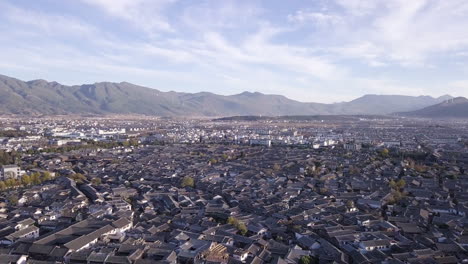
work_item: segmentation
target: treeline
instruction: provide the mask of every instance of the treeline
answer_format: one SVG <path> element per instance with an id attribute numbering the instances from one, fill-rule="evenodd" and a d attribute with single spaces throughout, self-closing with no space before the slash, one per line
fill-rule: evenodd
<path id="1" fill-rule="evenodd" d="M 16 161 L 17 160 L 21 158 L 21 153 L 18 152 L 13 150 L 14 151 L 8 152 L 4 150 L 0 150 L 0 165 L 14 164 Z"/>
<path id="2" fill-rule="evenodd" d="M 64 153 L 76 150 L 87 149 L 95 149 L 102 148 L 106 149 L 118 147 L 125 147 L 138 146 L 138 140 L 132 139 L 127 141 L 121 142 L 114 141 L 110 142 L 104 142 L 88 141 L 84 141 L 85 144 L 77 145 L 70 145 L 55 147 L 46 148 L 39 150 L 29 150 L 25 152 L 28 154 L 51 153 Z"/>
<path id="3" fill-rule="evenodd" d="M 81 184 L 89 182 L 88 178 L 84 175 L 80 173 L 75 173 L 67 176 L 69 178 L 74 180 L 77 184 Z M 101 184 L 102 182 L 103 181 L 99 178 L 92 178 L 90 181 L 91 184 L 95 186 L 97 186 Z"/>
<path id="4" fill-rule="evenodd" d="M 29 175 L 25 174 L 21 178 L 17 179 L 12 179 L 12 178 L 4 180 L 5 181 L 0 181 L 0 191 L 3 191 L 12 188 L 22 187 L 26 187 L 34 185 L 38 185 L 53 178 L 51 174 L 48 172 L 38 173 L 40 172 L 36 172 Z"/>
<path id="5" fill-rule="evenodd" d="M 29 133 L 25 131 L 15 130 L 3 130 L 1 131 L 0 132 L 0 137 L 6 137 L 10 138 L 17 137 L 24 137 L 29 135 Z"/>

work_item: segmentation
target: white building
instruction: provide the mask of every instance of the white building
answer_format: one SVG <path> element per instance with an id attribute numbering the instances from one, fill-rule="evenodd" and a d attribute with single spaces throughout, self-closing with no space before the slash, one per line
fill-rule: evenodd
<path id="1" fill-rule="evenodd" d="M 21 170 L 19 166 L 15 165 L 4 165 L 0 171 L 0 180 L 13 179 L 17 179 L 24 174 L 24 171 Z"/>

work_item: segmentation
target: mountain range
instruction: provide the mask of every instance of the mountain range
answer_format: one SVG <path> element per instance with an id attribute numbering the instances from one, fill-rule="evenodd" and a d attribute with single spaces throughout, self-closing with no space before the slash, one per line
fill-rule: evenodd
<path id="1" fill-rule="evenodd" d="M 458 97 L 450 99 L 438 104 L 426 107 L 422 109 L 409 112 L 401 113 L 397 114 L 403 116 L 417 117 L 436 118 L 468 118 L 468 99 L 463 97 Z"/>
<path id="2" fill-rule="evenodd" d="M 43 80 L 23 81 L 6 76 L 0 75 L 0 114 L 35 115 L 82 114 L 135 114 L 165 116 L 195 116 L 212 117 L 254 115 L 266 115 L 271 116 L 294 115 L 379 115 L 400 112 L 407 113 L 447 101 L 453 97 L 447 95 L 436 98 L 427 96 L 379 95 L 367 95 L 348 102 L 328 104 L 320 103 L 306 103 L 292 100 L 280 95 L 269 95 L 256 92 L 244 92 L 239 94 L 227 96 L 205 92 L 193 93 L 165 92 L 124 82 L 118 83 L 106 82 L 69 86 Z"/>

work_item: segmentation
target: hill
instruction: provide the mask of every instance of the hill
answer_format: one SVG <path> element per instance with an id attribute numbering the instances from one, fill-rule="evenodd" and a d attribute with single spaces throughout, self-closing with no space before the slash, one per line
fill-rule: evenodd
<path id="1" fill-rule="evenodd" d="M 23 81 L 6 76 L 0 75 L 0 114 L 37 115 L 78 114 L 136 114 L 166 116 L 206 116 L 210 117 L 256 115 L 276 116 L 293 115 L 317 115 L 388 114 L 396 112 L 412 111 L 441 102 L 451 97 L 447 96 L 436 98 L 425 96 L 416 97 L 408 96 L 378 95 L 367 95 L 352 101 L 332 104 L 312 103 L 305 103 L 292 100 L 280 95 L 268 95 L 260 93 L 245 92 L 237 95 L 225 96 L 206 92 L 194 93 L 163 92 L 158 90 L 140 86 L 125 82 L 119 83 L 103 82 L 91 84 L 68 86 L 55 82 L 50 82 L 43 80 Z"/>
<path id="2" fill-rule="evenodd" d="M 426 107 L 422 109 L 410 112 L 400 113 L 397 115 L 415 117 L 438 118 L 468 118 L 468 99 L 463 97 L 456 97 L 458 98 L 453 98 L 432 106 Z"/>

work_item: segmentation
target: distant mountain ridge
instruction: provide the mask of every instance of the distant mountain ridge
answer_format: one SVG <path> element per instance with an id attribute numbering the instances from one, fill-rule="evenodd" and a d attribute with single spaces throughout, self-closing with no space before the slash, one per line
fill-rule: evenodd
<path id="1" fill-rule="evenodd" d="M 468 99 L 463 97 L 456 97 L 458 98 L 453 98 L 446 100 L 443 102 L 435 105 L 429 106 L 419 110 L 408 112 L 398 113 L 398 115 L 404 116 L 415 117 L 438 118 L 468 118 Z"/>
<path id="2" fill-rule="evenodd" d="M 11 77 L 0 75 L 0 114 L 37 115 L 80 114 L 135 114 L 165 116 L 197 116 L 214 117 L 252 115 L 265 115 L 272 116 L 295 115 L 378 115 L 412 111 L 437 104 L 453 97 L 447 95 L 437 98 L 426 96 L 378 95 L 367 95 L 351 101 L 331 104 L 298 102 L 281 95 L 268 95 L 256 92 L 244 92 L 239 94 L 227 96 L 219 95 L 207 92 L 191 93 L 165 92 L 124 82 L 119 83 L 103 82 L 91 84 L 68 86 L 55 82 L 50 82 L 43 80 L 22 81 Z"/>

